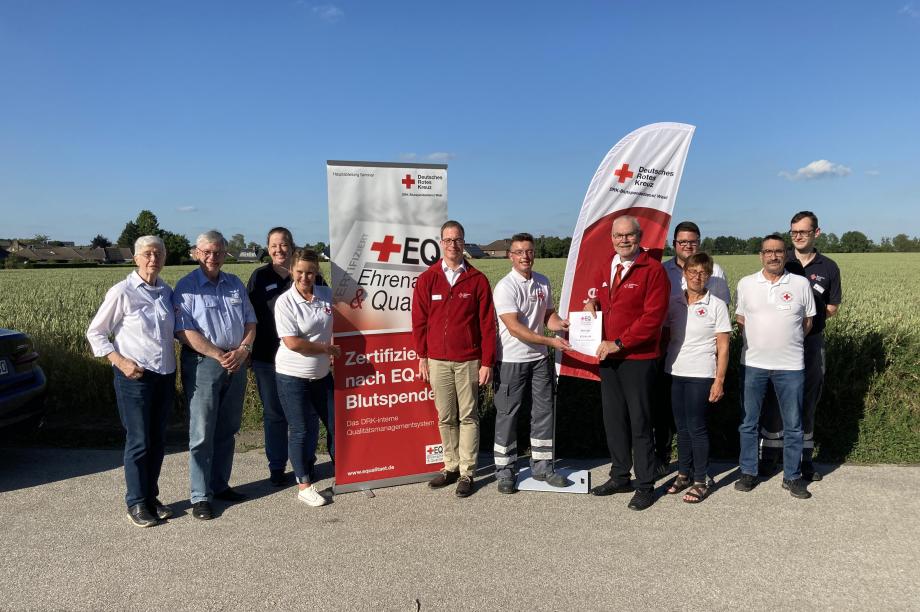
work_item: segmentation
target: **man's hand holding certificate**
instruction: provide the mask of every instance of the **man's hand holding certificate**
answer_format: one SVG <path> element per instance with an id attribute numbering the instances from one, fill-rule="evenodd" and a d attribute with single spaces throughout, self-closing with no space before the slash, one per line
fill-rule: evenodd
<path id="1" fill-rule="evenodd" d="M 589 311 L 571 312 L 569 318 L 569 342 L 574 350 L 589 356 L 595 357 L 597 350 L 602 338 L 602 312 L 593 313 Z"/>

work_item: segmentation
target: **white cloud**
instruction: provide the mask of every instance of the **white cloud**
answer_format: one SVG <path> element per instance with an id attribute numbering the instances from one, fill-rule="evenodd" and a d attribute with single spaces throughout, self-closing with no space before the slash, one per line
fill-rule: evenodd
<path id="1" fill-rule="evenodd" d="M 182 206 L 176 208 L 176 211 L 182 213 L 186 213 L 195 212 L 199 209 L 195 206 Z"/>
<path id="2" fill-rule="evenodd" d="M 440 162 L 445 162 L 455 157 L 454 154 L 447 152 L 433 152 L 428 155 L 427 158 L 429 161 Z"/>
<path id="3" fill-rule="evenodd" d="M 865 173 L 868 176 L 878 176 L 881 174 L 879 170 L 866 170 Z"/>
<path id="4" fill-rule="evenodd" d="M 415 153 L 400 153 L 398 158 L 402 161 L 410 162 L 415 160 L 416 158 L 417 160 L 417 154 Z"/>
<path id="5" fill-rule="evenodd" d="M 914 7 L 913 2 L 905 5 L 899 10 L 899 14 L 905 15 L 911 18 L 920 19 L 920 11 Z"/>
<path id="6" fill-rule="evenodd" d="M 344 11 L 338 7 L 330 4 L 312 6 L 312 12 L 322 20 L 328 23 L 334 23 L 344 18 Z"/>
<path id="7" fill-rule="evenodd" d="M 851 173 L 851 168 L 822 159 L 814 161 L 792 173 L 785 171 L 780 172 L 779 175 L 792 181 L 807 180 L 812 180 L 822 178 L 844 177 Z"/>

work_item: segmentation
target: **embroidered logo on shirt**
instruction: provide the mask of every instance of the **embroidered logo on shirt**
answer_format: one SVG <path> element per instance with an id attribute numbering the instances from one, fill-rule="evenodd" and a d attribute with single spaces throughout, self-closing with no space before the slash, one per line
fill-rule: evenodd
<path id="1" fill-rule="evenodd" d="M 699 306 L 695 311 L 695 312 L 698 317 L 702 317 L 706 316 L 707 312 L 707 309 L 703 306 Z"/>
<path id="2" fill-rule="evenodd" d="M 638 287 L 641 286 L 637 283 L 629 282 L 631 283 L 626 283 L 622 286 L 627 289 L 633 289 Z"/>
<path id="3" fill-rule="evenodd" d="M 468 292 L 460 292 L 459 291 L 458 296 L 463 299 L 467 299 L 471 297 L 472 294 Z"/>
<path id="4" fill-rule="evenodd" d="M 792 301 L 793 297 L 791 293 L 787 292 L 784 292 L 781 296 L 782 300 L 787 303 Z"/>
<path id="5" fill-rule="evenodd" d="M 536 294 L 538 299 L 541 301 L 545 299 L 545 294 L 543 290 L 541 289 L 539 289 Z"/>

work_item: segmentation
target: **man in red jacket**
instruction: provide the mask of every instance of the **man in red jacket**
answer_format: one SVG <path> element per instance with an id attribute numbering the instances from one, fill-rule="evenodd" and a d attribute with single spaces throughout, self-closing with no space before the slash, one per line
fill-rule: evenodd
<path id="1" fill-rule="evenodd" d="M 418 277 L 413 297 L 412 314 L 413 334 L 419 361 L 419 374 L 433 388 L 444 452 L 444 469 L 428 483 L 431 488 L 442 488 L 457 481 L 456 496 L 465 498 L 471 494 L 479 446 L 478 389 L 491 382 L 496 346 L 496 327 L 491 290 L 487 278 L 464 259 L 464 229 L 458 221 L 448 221 L 441 227 L 440 240 L 443 257 Z"/>
<path id="2" fill-rule="evenodd" d="M 630 468 L 635 467 L 635 493 L 628 507 L 634 510 L 643 510 L 652 505 L 655 467 L 651 417 L 651 392 L 655 377 L 661 329 L 668 308 L 670 284 L 664 267 L 640 247 L 642 232 L 638 220 L 631 216 L 621 216 L 613 222 L 612 239 L 615 252 L 609 267 L 603 267 L 594 285 L 593 294 L 585 303 L 585 310 L 603 312 L 603 339 L 597 350 L 600 367 L 603 418 L 611 460 L 610 479 L 590 491 L 595 495 L 603 496 L 634 490 L 630 480 Z"/>

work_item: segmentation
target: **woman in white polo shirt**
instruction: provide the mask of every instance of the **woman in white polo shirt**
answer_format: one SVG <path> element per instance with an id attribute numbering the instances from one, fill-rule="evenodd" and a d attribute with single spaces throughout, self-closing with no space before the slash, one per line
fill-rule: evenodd
<path id="1" fill-rule="evenodd" d="M 313 486 L 315 454 L 319 430 L 319 413 L 327 409 L 327 394 L 331 392 L 330 356 L 340 356 L 340 348 L 332 344 L 332 288 L 314 285 L 319 269 L 318 255 L 313 251 L 308 249 L 296 249 L 291 260 L 292 287 L 276 299 L 274 310 L 275 323 L 280 343 L 275 359 L 276 379 L 279 396 L 289 429 L 289 455 L 299 487 L 298 499 L 312 506 L 323 506 L 329 501 Z"/>
<path id="2" fill-rule="evenodd" d="M 671 376 L 672 408 L 677 428 L 678 452 L 678 474 L 667 492 L 673 495 L 687 489 L 682 500 L 688 503 L 700 503 L 708 494 L 709 437 L 706 422 L 706 411 L 710 403 L 714 403 L 724 396 L 723 388 L 728 362 L 731 325 L 726 303 L 706 290 L 706 284 L 713 271 L 713 259 L 704 253 L 696 253 L 686 260 L 683 271 L 687 289 L 672 297 L 665 326 L 669 337 L 665 369 Z"/>

